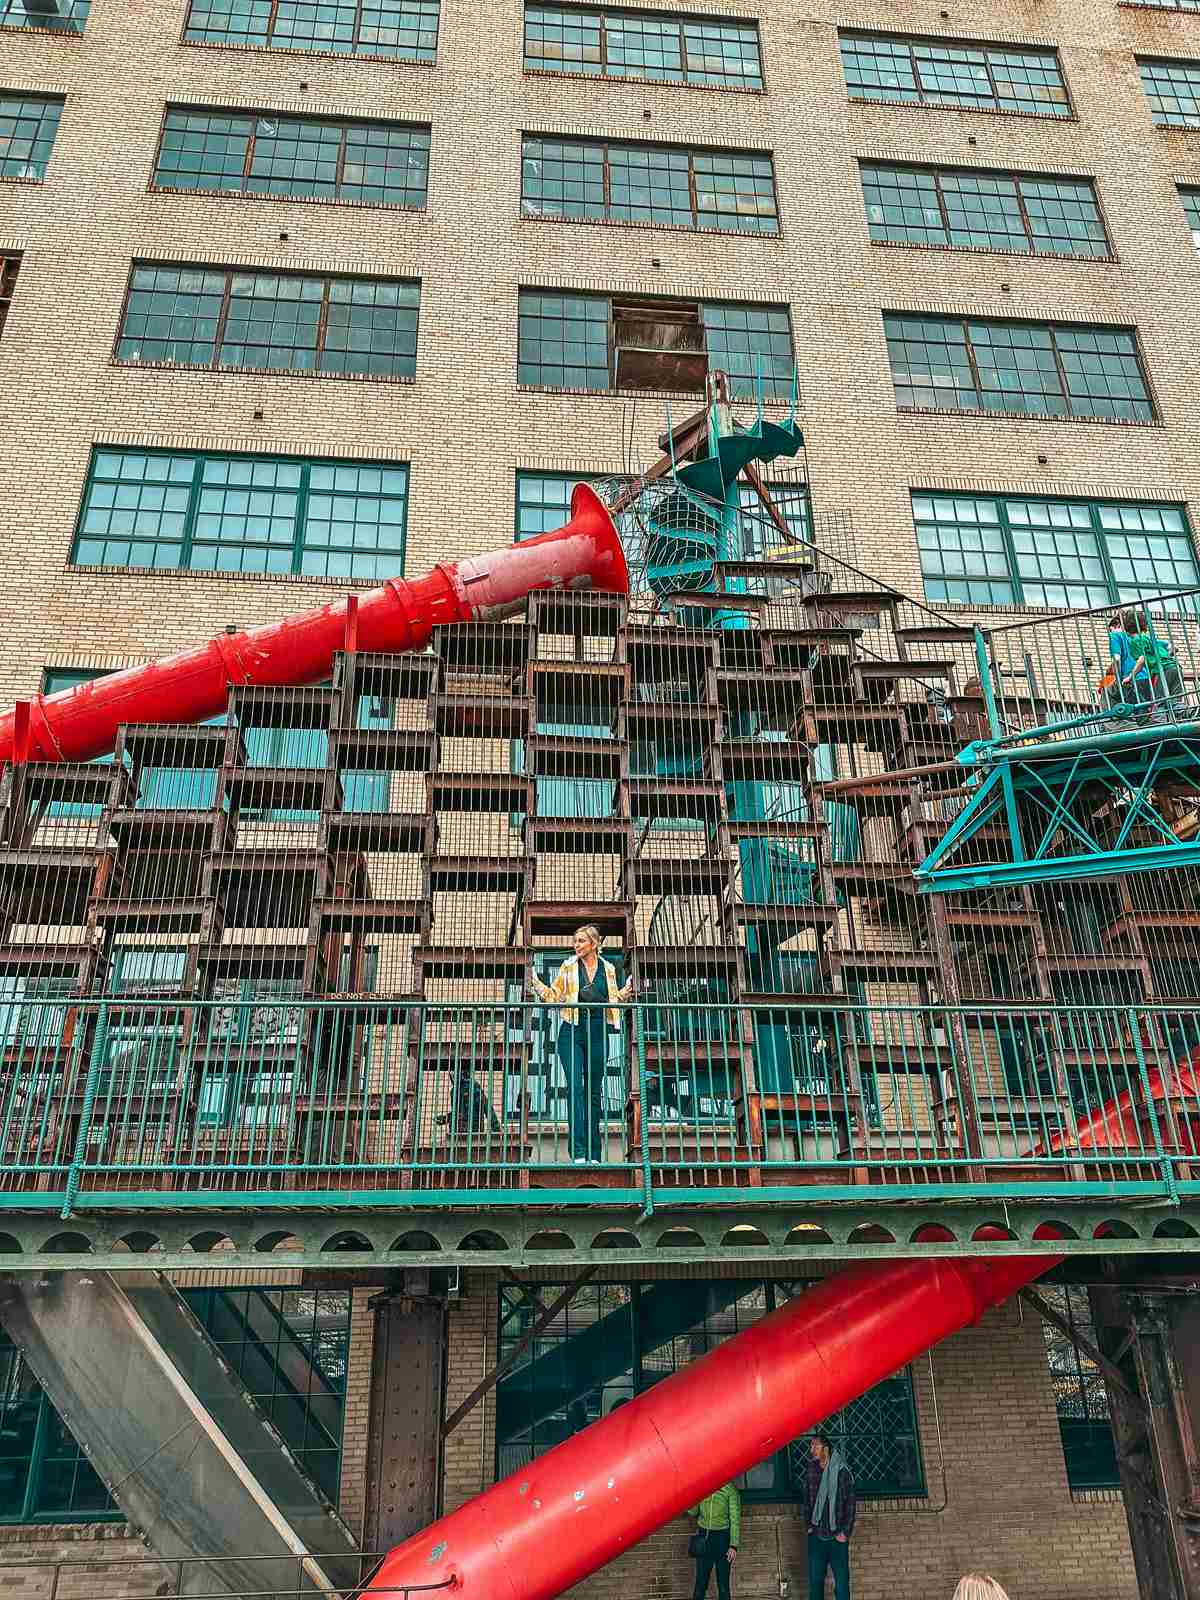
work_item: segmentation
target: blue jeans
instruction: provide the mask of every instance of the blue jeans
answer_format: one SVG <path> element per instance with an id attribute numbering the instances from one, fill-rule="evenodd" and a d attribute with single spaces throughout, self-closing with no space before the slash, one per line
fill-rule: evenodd
<path id="1" fill-rule="evenodd" d="M 601 1136 L 602 1102 L 607 1054 L 607 1035 L 603 1012 L 595 1012 L 594 1019 L 575 1024 L 565 1023 L 560 1030 L 556 1046 L 568 1084 L 569 1150 L 571 1159 L 601 1160 Z"/>
<path id="2" fill-rule="evenodd" d="M 718 1600 L 730 1600 L 730 1567 L 728 1559 L 730 1544 L 730 1531 L 726 1529 L 707 1532 L 704 1552 L 695 1560 L 697 1566 L 693 1600 L 705 1600 L 711 1574 L 716 1576 Z"/>
<path id="3" fill-rule="evenodd" d="M 810 1533 L 808 1537 L 808 1552 L 810 1600 L 824 1600 L 826 1573 L 829 1568 L 833 1570 L 836 1600 L 850 1600 L 849 1559 L 849 1543 Z"/>

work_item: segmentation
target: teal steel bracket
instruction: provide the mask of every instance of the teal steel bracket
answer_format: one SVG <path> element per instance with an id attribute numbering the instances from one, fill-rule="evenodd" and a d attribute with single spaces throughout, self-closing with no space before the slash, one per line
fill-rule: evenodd
<path id="1" fill-rule="evenodd" d="M 102 1005 L 98 1014 L 81 1104 L 79 1124 L 71 1162 L 67 1174 L 60 1215 L 64 1221 L 71 1218 L 85 1168 L 89 1130 L 98 1090 L 101 1069 L 107 1045 L 108 1025 L 108 1008 Z"/>

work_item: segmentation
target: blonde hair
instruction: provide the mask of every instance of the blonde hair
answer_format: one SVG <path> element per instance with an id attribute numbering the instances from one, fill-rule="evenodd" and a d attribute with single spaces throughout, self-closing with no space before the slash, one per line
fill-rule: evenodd
<path id="1" fill-rule="evenodd" d="M 989 1576 L 978 1574 L 968 1574 L 961 1579 L 954 1593 L 953 1600 L 1009 1600 L 1006 1592 L 997 1581 Z"/>
<path id="2" fill-rule="evenodd" d="M 598 952 L 601 948 L 603 943 L 603 937 L 597 926 L 588 924 L 575 930 L 575 937 L 583 936 L 589 939 L 595 946 Z"/>

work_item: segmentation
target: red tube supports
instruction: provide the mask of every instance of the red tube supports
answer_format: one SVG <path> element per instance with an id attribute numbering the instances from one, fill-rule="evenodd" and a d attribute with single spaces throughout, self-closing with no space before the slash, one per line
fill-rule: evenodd
<path id="1" fill-rule="evenodd" d="M 45 762 L 85 760 L 112 751 L 121 724 L 198 722 L 226 709 L 230 684 L 303 684 L 327 677 L 336 652 L 346 646 L 348 599 L 268 625 L 223 636 L 168 658 L 106 676 L 53 695 L 31 697 L 27 760 Z M 360 651 L 398 652 L 422 649 L 438 624 L 501 618 L 519 610 L 530 592 L 546 589 L 597 589 L 627 593 L 628 573 L 620 541 L 608 511 L 590 486 L 579 484 L 573 492 L 568 524 L 500 551 L 437 567 L 418 580 L 393 579 L 357 598 L 356 643 Z M 16 712 L 0 717 L 0 762 L 14 759 Z"/>
<path id="2" fill-rule="evenodd" d="M 367 1589 L 374 1593 L 453 1581 L 454 1590 L 484 1600 L 552 1600 L 713 1490 L 825 1418 L 946 1336 L 978 1320 L 982 1314 L 1055 1265 L 1057 1257 L 1006 1257 L 963 1260 L 911 1260 L 854 1266 L 823 1283 L 535 1460 L 391 1552 Z"/>

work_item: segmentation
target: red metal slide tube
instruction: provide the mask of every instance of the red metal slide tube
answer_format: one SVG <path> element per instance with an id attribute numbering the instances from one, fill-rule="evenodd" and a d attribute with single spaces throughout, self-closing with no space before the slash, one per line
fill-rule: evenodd
<path id="1" fill-rule="evenodd" d="M 86 760 L 112 751 L 122 724 L 196 722 L 219 714 L 226 708 L 231 683 L 291 685 L 319 681 L 329 675 L 335 653 L 345 647 L 350 603 L 345 599 L 307 613 L 219 638 L 164 659 L 115 673 L 49 696 L 37 695 L 29 701 L 27 760 L 46 762 Z M 628 592 L 628 572 L 619 537 L 606 507 L 590 487 L 580 483 L 572 493 L 571 520 L 561 528 L 525 540 L 507 549 L 438 566 L 417 580 L 392 579 L 357 598 L 356 646 L 360 651 L 398 652 L 423 649 L 438 624 L 502 618 L 519 610 L 531 591 L 589 589 Z M 0 716 L 0 762 L 13 759 L 16 713 Z"/>
<path id="2" fill-rule="evenodd" d="M 945 1337 L 979 1320 L 982 1314 L 1055 1265 L 1057 1256 L 867 1263 L 839 1273 L 509 1476 L 388 1554 L 367 1593 L 450 1582 L 454 1591 L 484 1600 L 552 1600 L 719 1486 L 780 1448 Z"/>

